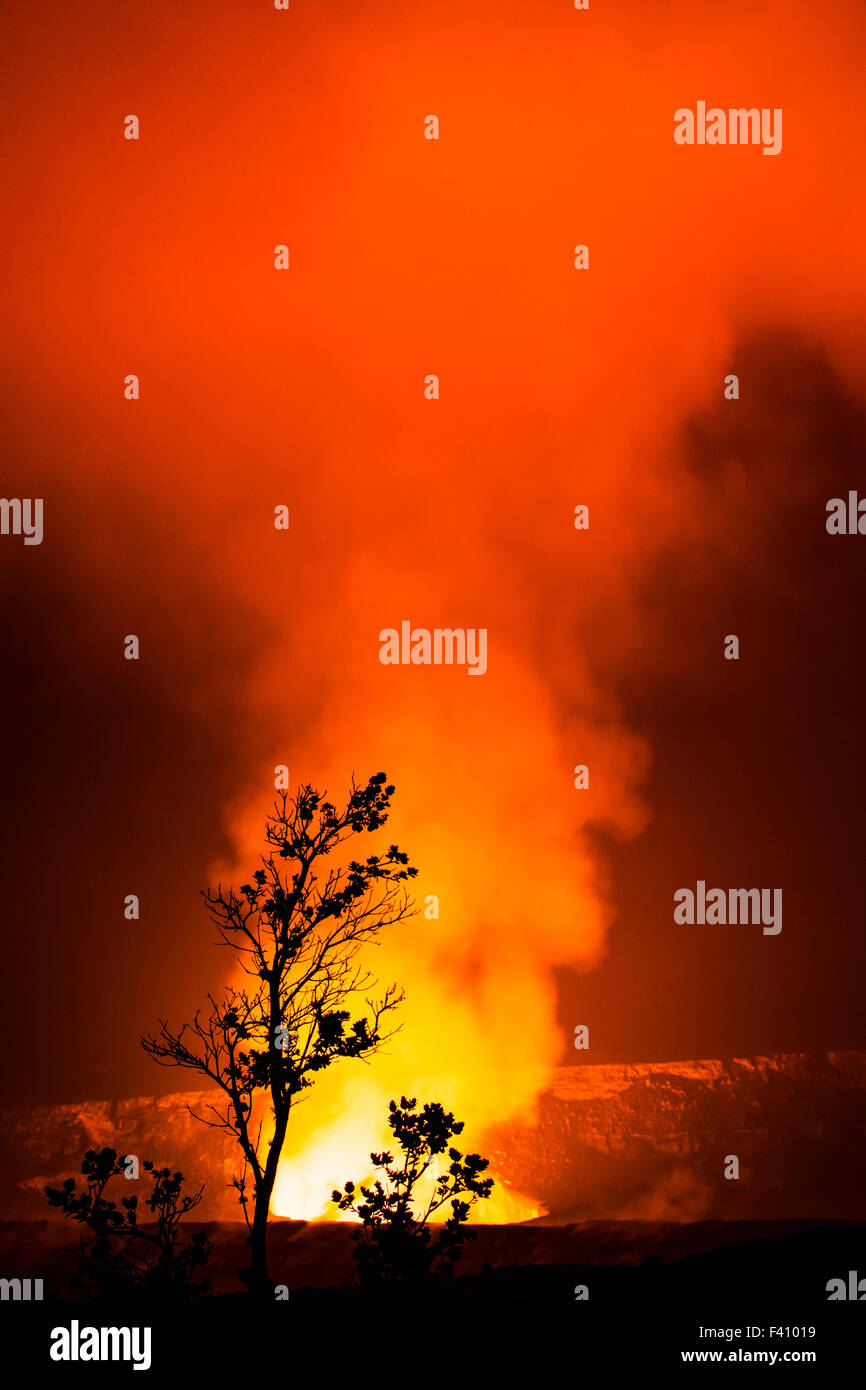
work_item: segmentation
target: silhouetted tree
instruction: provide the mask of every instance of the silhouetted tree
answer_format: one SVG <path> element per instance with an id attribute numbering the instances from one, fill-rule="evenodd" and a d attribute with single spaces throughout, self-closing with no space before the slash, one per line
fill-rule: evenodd
<path id="1" fill-rule="evenodd" d="M 93 1234 L 81 1242 L 78 1261 L 71 1280 L 73 1289 L 80 1297 L 111 1296 L 135 1290 L 159 1297 L 192 1298 L 208 1292 L 208 1282 L 194 1280 L 195 1272 L 206 1264 L 212 1244 L 206 1232 L 195 1231 L 186 1242 L 179 1242 L 179 1221 L 200 1203 L 203 1188 L 190 1195 L 182 1195 L 183 1173 L 157 1168 L 147 1159 L 140 1165 L 150 1176 L 153 1187 L 143 1203 L 150 1210 L 149 1226 L 139 1226 L 139 1197 L 133 1193 L 122 1198 L 119 1206 L 103 1194 L 111 1181 L 122 1177 L 127 1186 L 125 1160 L 112 1148 L 87 1151 L 81 1169 L 87 1188 L 77 1193 L 75 1179 L 68 1179 L 61 1189 L 44 1187 L 49 1204 L 62 1210 L 65 1217 L 87 1226 Z"/>
<path id="2" fill-rule="evenodd" d="M 250 1270 L 241 1272 L 256 1296 L 273 1293 L 267 1265 L 267 1228 L 270 1203 L 293 1103 L 318 1073 L 340 1058 L 367 1058 L 390 1036 L 382 1024 L 404 997 L 392 984 L 379 999 L 365 998 L 369 1012 L 353 1019 L 349 1010 L 375 982 L 357 960 L 360 949 L 386 927 L 411 914 L 404 882 L 417 873 L 397 846 L 342 868 L 318 868 L 349 838 L 385 825 L 394 788 L 380 772 L 359 789 L 353 779 L 346 807 L 340 810 L 307 784 L 290 801 L 284 792 L 266 821 L 266 852 L 251 884 L 203 896 L 219 932 L 220 942 L 233 948 L 250 983 L 244 988 L 226 987 L 221 1003 L 209 995 L 210 1013 L 173 1033 L 162 1020 L 160 1036 L 142 1038 L 143 1047 L 160 1064 L 189 1068 L 212 1080 L 223 1093 L 223 1099 L 197 1118 L 235 1136 L 243 1154 L 243 1168 L 233 1179 L 247 1224 L 252 1253 Z M 264 1119 L 270 1119 L 271 1137 L 263 1144 Z M 252 1221 L 248 1213 L 250 1179 L 254 1193 Z"/>
<path id="3" fill-rule="evenodd" d="M 395 1158 L 391 1152 L 371 1153 L 373 1167 L 385 1175 L 368 1186 L 360 1185 L 360 1201 L 355 1184 L 347 1181 L 343 1192 L 333 1191 L 332 1199 L 342 1211 L 352 1211 L 362 1223 L 353 1233 L 357 1278 L 362 1287 L 373 1289 L 400 1284 L 414 1284 L 450 1278 L 466 1240 L 475 1240 L 475 1233 L 465 1226 L 472 1205 L 490 1196 L 494 1179 L 481 1177 L 489 1162 L 475 1153 L 464 1157 L 450 1142 L 462 1132 L 464 1125 L 438 1103 L 425 1104 L 419 1113 L 415 1098 L 402 1097 L 399 1104 L 392 1100 L 389 1105 L 389 1125 L 403 1154 Z M 417 1189 L 429 1167 L 447 1148 L 449 1161 L 448 1171 L 434 1178 L 431 1193 L 424 1199 Z M 451 1212 L 433 1236 L 429 1224 L 448 1203 Z"/>

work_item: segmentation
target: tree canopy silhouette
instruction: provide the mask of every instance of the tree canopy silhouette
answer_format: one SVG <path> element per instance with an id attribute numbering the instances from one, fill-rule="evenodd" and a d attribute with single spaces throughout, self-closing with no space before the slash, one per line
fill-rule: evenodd
<path id="1" fill-rule="evenodd" d="M 252 1254 L 250 1270 L 243 1272 L 253 1294 L 269 1295 L 273 1288 L 267 1268 L 267 1229 L 269 1208 L 293 1104 L 321 1071 L 342 1058 L 367 1059 L 393 1032 L 386 1023 L 404 995 L 392 984 L 376 999 L 364 995 L 376 983 L 357 955 L 384 927 L 396 924 L 412 913 L 405 882 L 418 872 L 397 845 L 340 869 L 324 864 L 350 837 L 378 830 L 386 823 L 394 788 L 380 772 L 359 788 L 353 780 L 346 805 L 340 810 L 306 783 L 292 800 L 283 792 L 265 823 L 266 850 L 249 884 L 202 895 L 223 943 L 235 951 L 248 983 L 226 987 L 220 1001 L 208 995 L 209 1010 L 175 1032 L 161 1019 L 159 1035 L 142 1037 L 142 1046 L 158 1064 L 188 1068 L 210 1079 L 223 1093 L 222 1099 L 196 1118 L 232 1134 L 241 1148 L 242 1168 L 233 1178 L 248 1228 Z M 359 1002 L 365 1002 L 367 1011 L 351 1017 Z M 253 1217 L 248 1214 L 250 1183 L 253 1190 Z"/>
<path id="2" fill-rule="evenodd" d="M 400 1102 L 390 1101 L 388 1123 L 402 1152 L 402 1157 L 386 1152 L 370 1154 L 372 1164 L 382 1175 L 369 1186 L 360 1185 L 360 1200 L 355 1182 L 346 1182 L 343 1192 L 333 1191 L 332 1199 L 342 1211 L 352 1211 L 362 1223 L 353 1233 L 358 1284 L 367 1289 L 379 1289 L 399 1284 L 406 1286 L 450 1279 L 466 1240 L 475 1240 L 475 1234 L 466 1225 L 472 1204 L 491 1195 L 494 1179 L 481 1177 L 489 1162 L 475 1153 L 464 1156 L 450 1142 L 465 1126 L 436 1102 L 427 1104 L 418 1112 L 416 1099 L 403 1097 Z M 429 1195 L 422 1197 L 418 1188 L 432 1163 L 447 1150 L 450 1162 L 447 1171 L 434 1178 Z M 433 1237 L 429 1224 L 448 1204 L 450 1212 Z"/>

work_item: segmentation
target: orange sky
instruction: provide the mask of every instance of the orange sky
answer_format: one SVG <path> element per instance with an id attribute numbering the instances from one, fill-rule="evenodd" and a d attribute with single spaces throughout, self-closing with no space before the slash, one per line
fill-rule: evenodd
<path id="1" fill-rule="evenodd" d="M 855 784 L 845 756 L 859 703 L 842 595 L 862 592 L 857 555 L 819 548 L 825 497 L 858 484 L 863 355 L 862 6 L 637 4 L 495 3 L 301 3 L 286 14 L 248 3 L 3 7 L 6 331 L 1 349 L 6 428 L 3 494 L 45 497 L 44 546 L 2 550 L 9 703 L 10 846 L 22 879 L 11 906 L 13 975 L 27 983 L 49 950 L 46 1009 L 73 1046 L 31 1061 L 45 1022 L 21 1002 L 12 1090 L 28 1075 L 48 1100 L 175 1085 L 136 1056 L 135 1037 L 158 1014 L 186 1014 L 222 976 L 195 893 L 217 866 L 249 865 L 277 762 L 340 793 L 350 775 L 385 769 L 397 786 L 393 832 L 421 869 L 418 895 L 439 894 L 442 914 L 386 946 L 381 963 L 409 992 L 400 1063 L 413 1073 L 568 1062 L 574 1023 L 591 1023 L 594 1060 L 863 1044 L 852 984 L 857 875 L 845 839 Z M 670 893 L 698 876 L 786 885 L 792 923 L 778 942 L 684 938 L 671 922 Z M 380 666 L 377 632 L 401 622 L 489 629 L 488 674 Z M 672 113 L 697 101 L 784 109 L 784 151 L 676 147 Z M 738 671 L 720 661 L 727 631 L 751 639 Z M 142 894 L 141 926 L 124 927 L 116 904 L 134 890 Z M 124 633 L 141 635 L 139 666 L 119 660 Z M 741 373 L 741 401 L 722 401 L 726 372 Z M 576 762 L 591 765 L 591 792 L 572 790 Z M 141 375 L 141 401 L 122 399 L 126 373 Z M 291 507 L 290 533 L 272 529 L 277 503 Z M 140 142 L 121 138 L 126 114 L 140 116 Z M 274 271 L 273 246 L 286 242 L 292 269 Z M 578 502 L 591 506 L 590 531 L 571 525 Z M 575 244 L 590 246 L 590 270 L 573 270 Z M 441 400 L 423 399 L 427 374 L 440 376 Z M 441 121 L 439 142 L 422 138 L 428 113 Z M 826 650 L 827 608 L 842 616 Z"/>

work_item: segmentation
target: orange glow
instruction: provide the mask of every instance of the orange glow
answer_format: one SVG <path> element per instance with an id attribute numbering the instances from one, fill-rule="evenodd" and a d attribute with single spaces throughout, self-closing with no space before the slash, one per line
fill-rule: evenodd
<path id="1" fill-rule="evenodd" d="M 347 1180 L 365 1184 L 375 1176 L 369 1160 L 370 1153 L 389 1149 L 394 1140 L 384 1119 L 393 1089 L 365 1074 L 360 1080 L 350 1074 L 335 1085 L 336 1078 L 326 1078 L 297 1111 L 292 1124 L 271 1205 L 275 1214 L 296 1219 L 355 1221 L 353 1213 L 340 1213 L 330 1199 L 331 1191 L 342 1188 Z M 538 1203 L 507 1190 L 499 1180 L 490 1198 L 475 1207 L 473 1219 L 492 1224 L 527 1220 L 544 1213 Z M 446 1171 L 447 1158 L 437 1159 L 415 1190 L 421 1204 L 430 1197 L 437 1174 Z M 411 1094 L 433 1099 L 448 1091 L 448 1083 L 410 1089 Z M 464 1130 L 462 1153 L 473 1147 Z M 326 1103 L 328 1095 L 337 1097 L 338 1107 Z M 369 1070 L 382 1071 L 378 1058 Z M 441 1220 L 451 1213 L 443 1208 Z"/>
<path id="2" fill-rule="evenodd" d="M 642 591 L 673 543 L 694 544 L 696 573 L 725 545 L 681 456 L 682 426 L 718 400 L 740 334 L 771 321 L 819 341 L 846 381 L 863 365 L 863 110 L 845 105 L 859 89 L 866 10 L 852 0 L 822 10 L 808 0 L 741 0 L 696 12 L 693 0 L 592 6 L 500 0 L 297 6 L 288 14 L 224 2 L 200 11 L 158 4 L 146 38 L 106 0 L 82 27 L 70 7 L 8 6 L 4 22 L 21 54 L 8 76 L 5 162 L 19 192 L 6 217 L 11 283 L 2 358 L 46 498 L 46 530 L 65 551 L 70 591 L 83 575 L 108 611 L 106 646 L 140 624 L 133 601 L 114 608 L 117 578 L 137 558 L 146 594 L 184 635 L 202 616 L 191 595 L 208 594 L 210 684 L 174 669 L 155 622 L 141 640 L 179 711 L 210 729 L 216 687 L 234 716 L 213 732 L 224 745 L 244 739 L 242 779 L 224 785 L 225 856 L 210 877 L 238 883 L 256 861 L 276 763 L 340 800 L 351 778 L 384 770 L 397 789 L 387 833 L 418 865 L 417 916 L 384 936 L 369 964 L 380 981 L 404 987 L 403 1029 L 368 1069 L 347 1063 L 319 1081 L 292 1118 L 273 1208 L 286 1216 L 328 1216 L 330 1188 L 364 1176 L 365 1154 L 387 1145 L 387 1101 L 402 1094 L 440 1101 L 466 1123 L 463 1144 L 484 1154 L 487 1126 L 533 1112 L 539 1076 L 565 1056 L 573 1022 L 557 1017 L 556 969 L 582 973 L 599 965 L 614 915 L 592 835 L 635 836 L 647 823 L 652 752 L 623 716 L 616 682 L 623 671 L 681 659 L 656 650 Z M 785 108 L 785 150 L 772 160 L 753 149 L 677 149 L 673 110 L 698 98 Z M 417 625 L 488 628 L 488 672 L 477 680 L 458 668 L 382 667 L 377 633 L 407 618 Z M 186 1016 L 199 998 L 210 938 L 204 921 L 191 930 L 185 898 L 176 930 L 201 932 L 144 1012 Z M 627 1039 L 629 1019 L 666 981 L 656 961 L 608 1027 Z M 533 1202 L 497 1188 L 482 1220 L 535 1216 Z M 126 111 L 141 115 L 141 143 L 121 138 Z M 576 503 L 591 507 L 591 530 L 579 536 L 571 521 Z M 141 400 L 122 399 L 125 373 L 141 374 Z M 590 765 L 591 792 L 573 790 L 575 764 Z M 572 268 L 576 242 L 590 245 L 590 271 Z M 440 115 L 441 140 L 423 140 L 426 113 Z M 287 243 L 292 269 L 274 271 L 273 246 Z M 291 530 L 273 530 L 275 505 L 291 508 Z M 426 374 L 440 375 L 441 399 L 424 400 Z M 140 515 L 153 516 L 161 543 L 152 549 Z M 439 920 L 423 915 L 428 894 L 439 898 Z M 8 477 L 7 495 L 34 491 Z"/>

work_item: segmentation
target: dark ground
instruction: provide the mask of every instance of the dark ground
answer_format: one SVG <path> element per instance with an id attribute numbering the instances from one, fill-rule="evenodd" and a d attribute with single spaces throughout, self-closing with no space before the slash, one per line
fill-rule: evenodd
<path id="1" fill-rule="evenodd" d="M 443 1294 L 368 1296 L 351 1287 L 351 1228 L 344 1225 L 275 1222 L 271 1247 L 272 1275 L 290 1288 L 288 1301 L 253 1310 L 239 1292 L 235 1272 L 245 1261 L 243 1230 L 238 1224 L 209 1223 L 215 1248 L 207 1269 L 216 1297 L 176 1309 L 52 1302 L 0 1304 L 3 1336 L 46 1348 L 45 1365 L 52 1377 L 129 1375 L 132 1367 L 55 1365 L 46 1356 L 50 1329 L 76 1316 L 82 1324 L 148 1324 L 154 1328 L 154 1366 L 148 1374 L 160 1384 L 192 1384 L 205 1374 L 222 1378 L 255 1365 L 283 1368 L 288 1376 L 327 1367 L 366 1380 L 376 1371 L 373 1355 L 385 1357 L 385 1379 L 426 1380 L 428 1373 L 462 1385 L 464 1371 L 515 1370 L 521 1357 L 539 1373 L 564 1351 L 576 1370 L 591 1359 L 607 1370 L 682 1367 L 681 1351 L 816 1353 L 803 1373 L 821 1376 L 844 1364 L 860 1368 L 866 1339 L 866 1302 L 827 1302 L 829 1279 L 866 1278 L 866 1223 L 817 1221 L 698 1223 L 591 1222 L 559 1228 L 543 1225 L 480 1227 L 452 1289 Z M 4 1274 L 45 1278 L 46 1295 L 62 1295 L 76 1231 L 55 1222 L 0 1225 L 0 1260 Z M 732 1339 L 700 1333 L 699 1328 L 740 1330 Z M 574 1295 L 585 1284 L 588 1300 Z"/>

